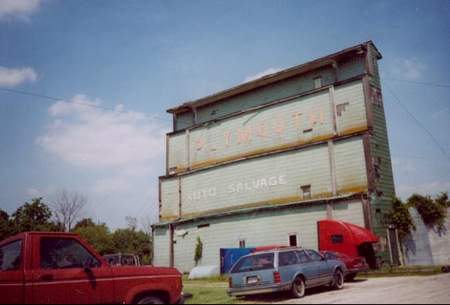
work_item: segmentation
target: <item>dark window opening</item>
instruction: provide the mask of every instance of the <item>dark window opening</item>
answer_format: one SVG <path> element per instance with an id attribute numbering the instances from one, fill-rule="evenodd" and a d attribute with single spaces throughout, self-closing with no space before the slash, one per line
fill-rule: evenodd
<path id="1" fill-rule="evenodd" d="M 304 128 L 303 133 L 309 133 L 313 131 L 313 129 L 311 128 L 307 128 L 309 129 L 305 129 Z"/>
<path id="2" fill-rule="evenodd" d="M 296 247 L 298 246 L 297 235 L 290 235 L 289 238 L 289 243 L 290 247 Z"/>
<path id="3" fill-rule="evenodd" d="M 312 195 L 311 194 L 311 185 L 303 185 L 305 186 L 301 186 L 302 193 L 303 199 L 311 199 Z"/>
<path id="4" fill-rule="evenodd" d="M 347 103 L 343 103 L 343 104 L 336 105 L 336 111 L 338 117 L 342 116 L 343 112 L 345 112 L 347 108 L 349 105 L 348 101 Z"/>
<path id="5" fill-rule="evenodd" d="M 333 235 L 332 234 L 331 239 L 332 244 L 341 244 L 344 242 L 344 238 L 343 235 Z"/>
<path id="6" fill-rule="evenodd" d="M 239 247 L 242 248 L 246 248 L 246 241 L 244 240 L 240 240 L 239 243 Z"/>
<path id="7" fill-rule="evenodd" d="M 322 87 L 322 78 L 321 76 L 319 77 L 314 78 L 314 89 L 317 89 Z"/>

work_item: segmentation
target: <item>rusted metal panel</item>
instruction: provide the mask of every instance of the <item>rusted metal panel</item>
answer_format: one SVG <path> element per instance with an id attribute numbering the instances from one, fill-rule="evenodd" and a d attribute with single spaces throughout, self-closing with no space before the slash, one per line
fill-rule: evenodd
<path id="1" fill-rule="evenodd" d="M 185 171 L 189 169 L 196 169 L 273 151 L 286 149 L 333 138 L 338 134 L 342 136 L 362 131 L 367 129 L 362 81 L 358 80 L 336 87 L 330 87 L 316 93 L 279 104 L 249 112 L 184 132 L 169 135 L 169 173 Z"/>
<path id="2" fill-rule="evenodd" d="M 329 144 L 325 144 L 277 154 L 261 158 L 251 159 L 180 176 L 182 190 L 181 203 L 183 212 L 182 217 L 193 217 L 212 212 L 221 213 L 232 209 L 249 208 L 274 204 L 283 204 L 316 198 L 327 198 L 333 196 L 333 184 L 330 163 Z M 334 157 L 336 164 L 336 194 L 348 194 L 367 191 L 367 178 L 365 174 L 364 152 L 361 137 L 334 143 Z M 162 196 L 162 211 L 163 219 L 172 219 L 181 215 L 171 214 L 179 204 L 178 200 L 174 194 L 174 189 L 178 190 L 176 179 L 172 178 L 167 180 L 170 186 L 166 186 L 166 179 L 161 180 L 162 191 L 167 190 L 167 194 Z M 169 208 L 165 208 L 166 203 Z"/>

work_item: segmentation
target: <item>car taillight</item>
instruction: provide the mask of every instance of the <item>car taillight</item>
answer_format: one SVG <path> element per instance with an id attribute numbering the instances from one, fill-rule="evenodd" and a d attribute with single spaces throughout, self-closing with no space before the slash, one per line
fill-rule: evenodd
<path id="1" fill-rule="evenodd" d="M 278 284 L 281 283 L 281 276 L 279 272 L 274 272 L 274 283 Z"/>
<path id="2" fill-rule="evenodd" d="M 232 288 L 233 286 L 233 281 L 231 275 L 228 279 L 229 288 Z"/>

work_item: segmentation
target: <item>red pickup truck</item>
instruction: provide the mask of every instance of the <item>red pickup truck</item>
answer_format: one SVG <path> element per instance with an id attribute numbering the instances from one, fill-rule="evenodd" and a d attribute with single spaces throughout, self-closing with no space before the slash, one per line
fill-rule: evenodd
<path id="1" fill-rule="evenodd" d="M 140 267 L 112 267 L 91 247 L 76 235 L 67 233 L 53 233 L 31 232 L 21 234 L 0 242 L 0 304 L 110 304 L 114 303 L 133 304 L 150 304 L 183 303 L 182 282 L 182 275 L 174 268 Z"/>

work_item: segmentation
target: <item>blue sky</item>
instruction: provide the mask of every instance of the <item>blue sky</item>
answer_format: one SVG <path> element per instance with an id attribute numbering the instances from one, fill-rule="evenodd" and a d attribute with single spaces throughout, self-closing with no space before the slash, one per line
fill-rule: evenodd
<path id="1" fill-rule="evenodd" d="M 450 1 L 439 1 L 154 1 L 0 0 L 0 87 L 35 92 L 77 101 L 71 104 L 0 92 L 0 207 L 10 212 L 34 196 L 44 196 L 49 204 L 60 189 L 78 191 L 86 195 L 90 202 L 85 214 L 116 228 L 125 225 L 125 216 L 136 217 L 143 222 L 157 219 L 157 176 L 164 173 L 164 134 L 171 127 L 171 117 L 165 113 L 166 108 L 236 85 L 253 76 L 302 63 L 368 40 L 373 40 L 383 55 L 380 65 L 397 193 L 404 198 L 415 191 L 432 194 L 441 191 L 450 191 L 450 161 L 430 138 L 394 100 L 388 88 L 392 88 L 403 103 L 438 140 L 450 156 L 450 88 L 416 84 L 415 82 L 450 85 Z M 86 107 L 86 103 L 113 109 Z"/>

